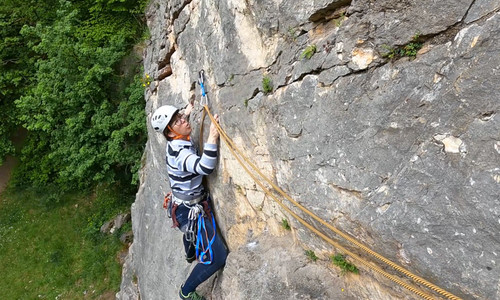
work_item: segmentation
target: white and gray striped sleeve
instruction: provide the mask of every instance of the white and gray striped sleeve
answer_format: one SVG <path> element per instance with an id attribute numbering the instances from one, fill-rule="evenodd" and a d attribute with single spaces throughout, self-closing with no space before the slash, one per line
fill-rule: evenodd
<path id="1" fill-rule="evenodd" d="M 217 159 L 217 144 L 205 144 L 204 147 L 203 153 L 201 157 L 190 151 L 186 149 L 180 151 L 177 157 L 177 165 L 180 166 L 183 171 L 201 175 L 208 175 L 212 173 L 216 165 Z"/>

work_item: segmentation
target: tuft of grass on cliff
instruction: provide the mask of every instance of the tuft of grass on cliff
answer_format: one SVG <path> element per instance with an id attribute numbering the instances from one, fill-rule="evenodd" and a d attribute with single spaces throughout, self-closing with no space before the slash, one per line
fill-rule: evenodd
<path id="1" fill-rule="evenodd" d="M 118 235 L 105 235 L 99 232 L 100 224 L 120 211 L 128 210 L 131 201 L 123 201 L 122 195 L 116 188 L 100 187 L 91 193 L 83 194 L 71 193 L 62 195 L 56 199 L 44 199 L 39 191 L 27 190 L 5 191 L 0 198 L 0 258 L 1 274 L 0 287 L 3 299 L 96 299 L 103 295 L 114 295 L 119 289 L 121 278 L 121 268 L 117 256 L 124 246 L 120 243 Z"/>

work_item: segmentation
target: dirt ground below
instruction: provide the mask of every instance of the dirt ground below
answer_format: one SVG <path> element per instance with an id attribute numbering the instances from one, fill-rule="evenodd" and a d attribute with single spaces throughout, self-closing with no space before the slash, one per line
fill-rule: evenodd
<path id="1" fill-rule="evenodd" d="M 0 167 L 0 193 L 2 193 L 7 185 L 8 182 L 10 178 L 12 170 L 16 164 L 17 162 L 15 158 L 11 156 L 7 156 L 5 162 Z"/>
<path id="2" fill-rule="evenodd" d="M 13 168 L 17 165 L 18 161 L 15 157 L 8 155 L 3 163 L 0 167 L 0 194 L 4 191 L 10 179 Z M 27 132 L 24 128 L 19 128 L 17 132 L 13 135 L 12 140 L 16 148 L 22 147 L 22 145 L 27 136 Z"/>

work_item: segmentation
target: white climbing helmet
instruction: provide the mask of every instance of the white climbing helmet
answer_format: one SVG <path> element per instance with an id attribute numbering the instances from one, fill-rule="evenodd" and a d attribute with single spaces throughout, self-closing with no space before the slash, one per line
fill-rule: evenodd
<path id="1" fill-rule="evenodd" d="M 155 131 L 160 132 L 158 133 L 163 133 L 173 116 L 178 110 L 176 107 L 168 105 L 164 105 L 164 106 L 159 107 L 154 113 L 151 119 L 151 124 Z"/>

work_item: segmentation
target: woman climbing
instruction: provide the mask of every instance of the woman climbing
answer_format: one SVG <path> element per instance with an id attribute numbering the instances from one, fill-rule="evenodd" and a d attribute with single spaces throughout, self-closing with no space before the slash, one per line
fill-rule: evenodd
<path id="1" fill-rule="evenodd" d="M 198 286 L 226 264 L 227 251 L 220 237 L 216 235 L 215 222 L 209 207 L 209 196 L 202 183 L 203 176 L 211 174 L 216 165 L 218 152 L 217 147 L 219 136 L 216 126 L 212 123 L 210 127 L 210 131 L 201 156 L 198 155 L 196 149 L 191 141 L 190 136 L 192 129 L 189 123 L 189 116 L 193 107 L 190 103 L 183 112 L 173 106 L 167 105 L 159 107 L 154 113 L 151 120 L 152 127 L 167 139 L 166 161 L 169 181 L 172 192 L 171 201 L 173 205 L 172 214 L 174 226 L 179 228 L 183 233 L 183 241 L 187 261 L 192 263 L 197 257 L 199 262 L 194 268 L 178 292 L 181 299 L 205 299 L 195 291 Z M 217 122 L 218 116 L 214 115 Z"/>

